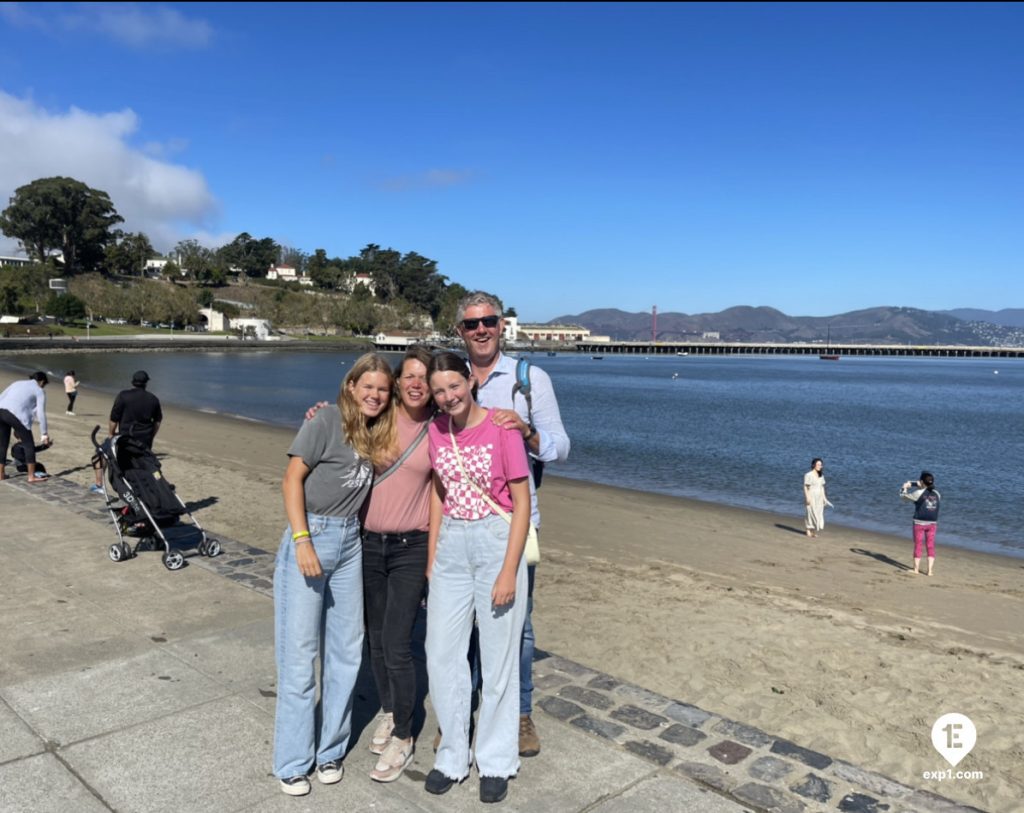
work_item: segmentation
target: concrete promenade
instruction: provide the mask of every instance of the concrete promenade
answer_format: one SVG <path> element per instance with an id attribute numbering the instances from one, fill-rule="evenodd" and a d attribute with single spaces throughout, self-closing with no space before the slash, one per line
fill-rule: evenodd
<path id="1" fill-rule="evenodd" d="M 181 571 L 168 572 L 155 552 L 115 565 L 106 554 L 115 537 L 101 498 L 60 477 L 33 487 L 20 476 L 0 483 L 0 613 L 0 811 L 233 811 L 308 810 L 479 811 L 477 774 L 439 798 L 427 794 L 421 785 L 434 760 L 429 746 L 436 726 L 427 700 L 420 716 L 422 734 L 415 762 L 397 782 L 381 786 L 367 777 L 376 759 L 366 748 L 376 704 L 371 682 L 364 678 L 357 689 L 354 744 L 345 761 L 346 777 L 334 787 L 314 783 L 311 795 L 296 799 L 283 796 L 270 772 L 276 680 L 273 658 L 272 554 L 220 535 L 226 552 L 215 560 L 192 557 Z M 741 811 L 965 811 L 970 809 L 687 705 L 620 682 L 589 667 L 541 651 L 536 667 L 536 720 L 544 748 L 538 757 L 525 760 L 500 810 L 618 813 L 652 810 L 733 813 Z"/>

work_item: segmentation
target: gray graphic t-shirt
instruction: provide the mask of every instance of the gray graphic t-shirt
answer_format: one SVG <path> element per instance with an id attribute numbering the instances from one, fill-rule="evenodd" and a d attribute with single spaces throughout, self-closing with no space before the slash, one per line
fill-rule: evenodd
<path id="1" fill-rule="evenodd" d="M 304 422 L 288 451 L 288 455 L 300 457 L 311 470 L 304 486 L 307 512 L 324 515 L 344 517 L 356 515 L 370 491 L 373 472 L 372 465 L 356 455 L 353 449 L 344 442 L 339 407 L 332 405 L 319 410 L 312 420 Z"/>

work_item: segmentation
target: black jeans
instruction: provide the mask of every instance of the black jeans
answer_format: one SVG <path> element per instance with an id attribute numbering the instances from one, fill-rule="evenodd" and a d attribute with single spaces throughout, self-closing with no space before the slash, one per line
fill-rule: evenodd
<path id="1" fill-rule="evenodd" d="M 411 653 L 412 631 L 426 583 L 425 572 L 427 560 L 427 531 L 414 531 L 392 534 L 382 534 L 364 531 L 362 537 L 362 562 L 367 635 L 371 659 L 371 666 L 383 710 L 394 714 L 394 737 L 405 739 L 411 736 L 411 723 L 416 695 L 416 676 Z"/>
<path id="2" fill-rule="evenodd" d="M 5 409 L 0 409 L 0 461 L 7 462 L 7 454 L 12 431 L 24 447 L 24 463 L 35 464 L 35 445 L 31 431 L 12 413 Z"/>

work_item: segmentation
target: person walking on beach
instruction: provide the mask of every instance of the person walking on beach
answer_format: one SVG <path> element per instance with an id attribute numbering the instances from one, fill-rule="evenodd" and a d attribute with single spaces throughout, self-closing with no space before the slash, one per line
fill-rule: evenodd
<path id="1" fill-rule="evenodd" d="M 823 462 L 821 458 L 813 458 L 811 468 L 804 476 L 804 496 L 806 512 L 805 523 L 807 537 L 815 538 L 817 533 L 825 527 L 824 510 L 826 506 L 833 507 L 827 498 L 825 488 L 826 482 L 823 472 Z"/>
<path id="2" fill-rule="evenodd" d="M 923 470 L 917 482 L 908 481 L 901 485 L 900 497 L 915 503 L 915 510 L 913 519 L 914 561 L 912 573 L 919 574 L 923 546 L 927 548 L 927 575 L 932 577 L 935 558 L 935 541 L 941 496 L 934 488 L 934 476 L 929 472 Z"/>
<path id="3" fill-rule="evenodd" d="M 108 432 L 110 436 L 117 434 L 127 435 L 148 449 L 151 449 L 163 418 L 160 400 L 146 389 L 150 377 L 146 371 L 141 370 L 134 373 L 131 380 L 132 387 L 119 392 L 115 399 L 109 418 Z"/>
<path id="4" fill-rule="evenodd" d="M 480 406 L 492 410 L 490 419 L 500 427 L 517 430 L 522 437 L 528 456 L 535 464 L 567 460 L 570 449 L 570 441 L 562 423 L 558 404 L 550 377 L 538 367 L 529 366 L 531 393 L 528 399 L 517 388 L 517 360 L 501 352 L 500 342 L 504 329 L 501 305 L 497 297 L 482 291 L 474 291 L 463 297 L 457 305 L 456 318 L 457 332 L 464 342 L 474 378 L 478 383 L 477 399 Z M 520 652 L 520 720 L 519 755 L 526 757 L 538 755 L 541 746 L 538 733 L 532 719 L 532 667 L 535 645 L 535 636 L 531 618 L 536 571 L 535 564 L 528 567 L 528 583 L 526 613 Z M 536 495 L 535 469 L 532 465 L 529 480 L 531 498 L 531 520 L 539 531 L 541 524 Z"/>
<path id="5" fill-rule="evenodd" d="M 482 407 L 474 398 L 476 380 L 464 358 L 447 351 L 434 357 L 429 368 L 429 386 L 441 414 L 429 427 L 429 454 L 434 473 L 427 571 L 429 581 L 426 644 L 428 677 L 442 738 L 424 789 L 433 794 L 443 794 L 467 776 L 473 760 L 469 743 L 472 683 L 470 665 L 466 657 L 475 615 L 479 630 L 482 700 L 475 740 L 475 760 L 480 776 L 480 800 L 485 803 L 499 802 L 507 796 L 508 779 L 519 771 L 517 724 L 519 700 L 519 659 L 522 630 L 525 618 L 528 580 L 523 553 L 530 522 L 529 464 L 521 433 L 494 420 L 494 410 Z"/>
<path id="6" fill-rule="evenodd" d="M 39 420 L 42 443 L 46 444 L 49 440 L 46 412 L 45 388 L 50 380 L 44 371 L 35 371 L 27 379 L 14 382 L 0 393 L 0 480 L 6 479 L 5 467 L 12 433 L 17 437 L 24 450 L 24 460 L 29 484 L 43 482 L 49 476 L 37 472 L 35 454 L 36 447 L 31 430 L 34 417 Z"/>
<path id="7" fill-rule="evenodd" d="M 352 725 L 353 693 L 361 662 L 364 631 L 363 588 L 359 512 L 371 489 L 374 466 L 383 466 L 396 445 L 395 426 L 391 419 L 393 375 L 385 359 L 371 352 L 357 359 L 341 386 L 337 404 L 323 409 L 303 424 L 288 451 L 289 459 L 282 486 L 288 523 L 281 540 L 274 572 L 275 654 L 277 669 L 277 698 L 272 768 L 285 795 L 300 796 L 310 793 L 309 771 L 314 767 L 322 785 L 340 782 Z M 318 715 L 315 664 L 320 661 L 320 698 Z"/>
<path id="8" fill-rule="evenodd" d="M 66 415 L 71 416 L 75 416 L 74 407 L 75 401 L 77 397 L 77 391 L 80 383 L 76 378 L 75 370 L 70 370 L 66 372 L 63 380 L 65 392 L 68 399 L 68 403 L 66 411 Z"/>

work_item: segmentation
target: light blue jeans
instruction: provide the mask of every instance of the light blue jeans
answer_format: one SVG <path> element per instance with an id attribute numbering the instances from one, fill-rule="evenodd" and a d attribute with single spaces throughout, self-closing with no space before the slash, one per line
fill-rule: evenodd
<path id="1" fill-rule="evenodd" d="M 279 779 L 308 774 L 314 764 L 319 765 L 344 757 L 351 732 L 353 693 L 361 661 L 364 630 L 361 546 L 358 517 L 335 517 L 307 514 L 308 527 L 324 574 L 317 579 L 308 579 L 301 574 L 296 563 L 291 526 L 285 530 L 277 556 L 274 578 L 275 619 L 275 650 L 278 678 L 273 763 L 273 772 Z M 316 659 L 320 659 L 320 712 L 317 732 Z"/>
<path id="2" fill-rule="evenodd" d="M 472 686 L 470 666 L 466 656 L 475 613 L 479 629 L 479 643 L 483 689 L 474 751 L 480 776 L 508 778 L 519 770 L 518 743 L 520 642 L 527 604 L 527 567 L 522 559 L 517 572 L 516 599 L 512 604 L 497 608 L 492 606 L 491 592 L 503 563 L 508 542 L 509 523 L 495 515 L 473 521 L 443 518 L 428 594 L 426 649 L 430 693 L 443 737 L 433 767 L 452 780 L 466 778 L 473 757 L 468 743 Z"/>

